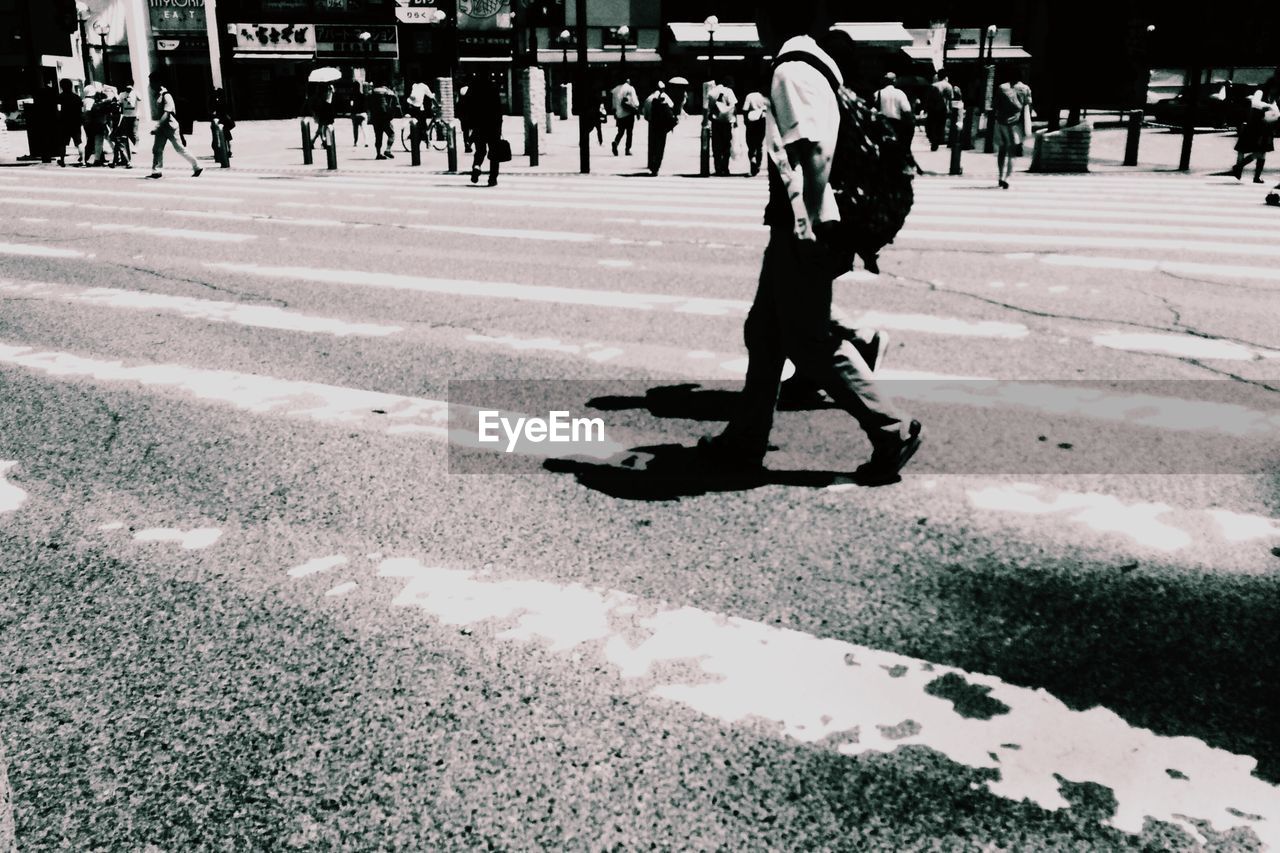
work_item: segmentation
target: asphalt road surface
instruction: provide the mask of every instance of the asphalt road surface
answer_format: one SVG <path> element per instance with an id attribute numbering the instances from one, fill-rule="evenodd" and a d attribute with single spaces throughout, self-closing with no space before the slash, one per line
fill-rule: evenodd
<path id="1" fill-rule="evenodd" d="M 691 474 L 686 448 L 726 420 L 746 363 L 740 330 L 761 256 L 764 180 L 505 175 L 492 190 L 458 178 L 169 171 L 161 182 L 130 171 L 32 168 L 0 173 L 0 718 L 19 849 L 221 850 L 968 850 L 1251 849 L 1280 845 L 1277 582 L 1280 565 L 1280 217 L 1249 184 L 1175 176 L 1018 177 L 1007 193 L 970 179 L 922 178 L 914 215 L 877 276 L 855 272 L 837 283 L 837 303 L 892 338 L 880 375 L 900 405 L 925 422 L 926 442 L 898 485 L 863 489 L 849 475 L 869 451 L 851 418 L 833 409 L 781 413 L 763 476 L 717 478 Z M 609 441 L 593 457 L 543 444 L 468 450 L 444 403 L 532 414 L 552 404 L 604 421 Z"/>

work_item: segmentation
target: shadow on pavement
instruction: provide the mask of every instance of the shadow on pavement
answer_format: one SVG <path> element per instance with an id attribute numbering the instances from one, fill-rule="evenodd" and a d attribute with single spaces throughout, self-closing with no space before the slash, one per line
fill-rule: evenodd
<path id="1" fill-rule="evenodd" d="M 587 403 L 587 407 L 601 411 L 645 410 L 655 417 L 705 421 L 729 422 L 737 407 L 740 394 L 739 390 L 707 389 L 695 382 L 648 389 L 644 396 L 611 395 L 592 398 Z M 814 404 L 794 405 L 782 400 L 778 406 L 778 411 L 805 411 L 838 407 L 828 401 Z"/>

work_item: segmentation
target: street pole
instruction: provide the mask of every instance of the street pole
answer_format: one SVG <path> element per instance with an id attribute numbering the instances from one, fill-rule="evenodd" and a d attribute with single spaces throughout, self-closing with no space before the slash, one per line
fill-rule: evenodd
<path id="1" fill-rule="evenodd" d="M 220 39 L 216 6 L 218 0 L 204 0 L 207 36 L 209 45 L 209 55 L 212 83 L 212 88 L 216 90 L 224 88 L 221 62 Z"/>
<path id="2" fill-rule="evenodd" d="M 105 32 L 99 32 L 100 37 L 101 51 L 102 71 L 103 81 L 105 85 L 110 85 L 108 55 L 107 36 Z"/>
<path id="3" fill-rule="evenodd" d="M 147 0 L 124 0 L 126 30 L 132 77 L 135 93 L 138 97 L 137 112 L 139 138 L 144 138 L 149 131 L 152 118 L 152 93 L 150 87 L 150 78 L 152 66 L 152 46 Z"/>
<path id="4" fill-rule="evenodd" d="M 1185 98 L 1188 104 L 1183 117 L 1183 136 L 1180 156 L 1179 171 L 1190 171 L 1191 157 L 1196 124 L 1198 92 L 1203 69 L 1193 66 L 1188 72 Z"/>
<path id="5" fill-rule="evenodd" d="M 576 0 L 576 20 L 575 24 L 577 43 L 577 85 L 574 99 L 577 103 L 579 114 L 580 170 L 582 174 L 590 174 L 590 131 L 589 121 L 594 121 L 594 117 L 587 114 L 587 108 L 591 101 L 588 89 L 588 67 L 586 0 Z"/>

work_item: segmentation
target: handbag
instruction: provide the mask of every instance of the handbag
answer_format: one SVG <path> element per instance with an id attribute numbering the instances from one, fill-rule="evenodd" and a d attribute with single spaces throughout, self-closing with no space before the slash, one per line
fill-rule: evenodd
<path id="1" fill-rule="evenodd" d="M 500 138 L 492 143 L 490 155 L 492 160 L 499 163 L 507 162 L 512 159 L 512 150 L 509 141 L 505 139 Z"/>

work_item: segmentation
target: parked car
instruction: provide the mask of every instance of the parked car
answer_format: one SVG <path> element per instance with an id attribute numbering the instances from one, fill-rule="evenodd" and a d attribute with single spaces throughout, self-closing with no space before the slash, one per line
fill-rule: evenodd
<path id="1" fill-rule="evenodd" d="M 1238 84 L 1216 84 L 1196 90 L 1196 108 L 1194 120 L 1198 127 L 1236 127 L 1246 119 L 1249 106 L 1249 100 L 1257 86 Z M 1147 109 L 1157 123 L 1182 127 L 1190 103 L 1185 92 L 1171 98 L 1155 102 Z"/>

